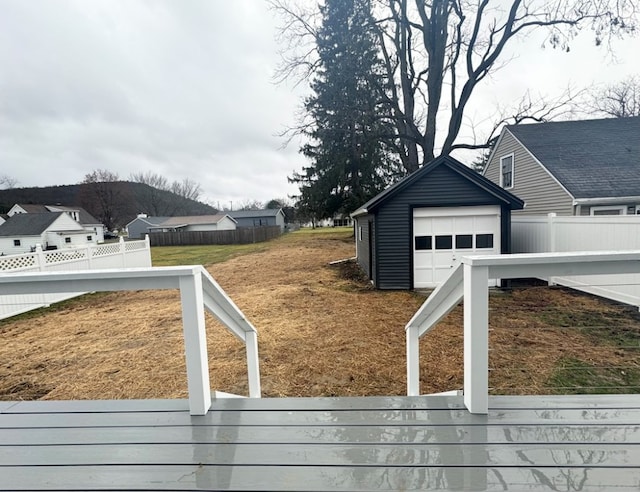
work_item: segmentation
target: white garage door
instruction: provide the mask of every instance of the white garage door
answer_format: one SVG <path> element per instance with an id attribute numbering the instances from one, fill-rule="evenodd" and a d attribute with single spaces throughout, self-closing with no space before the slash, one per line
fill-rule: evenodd
<path id="1" fill-rule="evenodd" d="M 500 206 L 479 206 L 473 207 L 438 208 L 422 208 L 414 209 L 413 220 L 414 288 L 433 288 L 444 280 L 462 256 L 477 254 L 499 254 L 501 242 L 500 233 Z"/>

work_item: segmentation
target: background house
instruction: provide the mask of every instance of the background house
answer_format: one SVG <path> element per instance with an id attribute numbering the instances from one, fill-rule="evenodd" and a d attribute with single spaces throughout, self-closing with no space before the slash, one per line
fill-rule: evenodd
<path id="1" fill-rule="evenodd" d="M 237 227 L 244 227 L 279 226 L 283 232 L 285 228 L 285 215 L 282 209 L 265 209 L 261 210 L 235 211 L 227 212 L 231 217 L 237 221 Z"/>
<path id="2" fill-rule="evenodd" d="M 510 252 L 510 210 L 523 208 L 524 203 L 518 198 L 449 156 L 442 156 L 425 165 L 420 169 L 384 191 L 355 211 L 352 215 L 356 222 L 356 253 L 358 262 L 378 289 L 434 288 L 445 278 L 461 256 L 475 253 L 497 254 Z"/>
<path id="3" fill-rule="evenodd" d="M 82 207 L 69 207 L 57 205 L 23 204 L 16 204 L 6 213 L 9 217 L 17 214 L 32 213 L 65 212 L 73 219 L 80 224 L 87 230 L 92 230 L 97 238 L 98 243 L 104 241 L 104 225 L 102 224 Z"/>
<path id="4" fill-rule="evenodd" d="M 141 214 L 126 225 L 129 238 L 140 239 L 151 232 L 170 232 L 179 230 L 184 231 L 210 231 L 235 230 L 237 225 L 235 220 L 227 214 L 204 215 L 196 216 L 166 217 L 151 217 Z"/>
<path id="5" fill-rule="evenodd" d="M 0 253 L 7 255 L 34 251 L 38 244 L 44 249 L 57 249 L 77 247 L 97 243 L 97 238 L 94 232 L 86 229 L 64 212 L 48 212 L 46 213 L 19 213 L 12 216 L 0 226 Z"/>
<path id="6" fill-rule="evenodd" d="M 171 217 L 157 216 L 152 216 L 150 217 L 145 214 L 139 214 L 136 218 L 129 222 L 125 227 L 127 235 L 130 239 L 142 239 L 145 235 L 149 233 L 149 228 L 157 226 Z"/>
<path id="7" fill-rule="evenodd" d="M 507 126 L 503 129 L 484 171 L 484 176 L 505 189 L 515 194 L 526 202 L 526 208 L 516 214 L 540 215 L 554 212 L 560 215 L 615 215 L 640 213 L 640 117 L 555 122 Z"/>
<path id="8" fill-rule="evenodd" d="M 197 231 L 211 231 L 236 230 L 236 221 L 227 214 L 217 214 L 215 215 L 189 216 L 179 217 L 169 217 L 164 221 L 156 225 L 148 227 L 149 232 L 171 232 L 182 231 L 186 232 Z"/>

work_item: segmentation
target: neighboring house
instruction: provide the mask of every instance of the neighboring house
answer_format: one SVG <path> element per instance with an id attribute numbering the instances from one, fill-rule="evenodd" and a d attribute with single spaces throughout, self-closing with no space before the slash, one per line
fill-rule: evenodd
<path id="1" fill-rule="evenodd" d="M 0 214 L 0 225 L 1 225 L 10 217 L 7 214 Z"/>
<path id="2" fill-rule="evenodd" d="M 104 242 L 104 225 L 102 224 L 82 207 L 69 207 L 57 205 L 22 204 L 15 204 L 6 215 L 12 216 L 17 214 L 26 213 L 64 212 L 80 224 L 86 229 L 93 230 L 98 242 Z"/>
<path id="3" fill-rule="evenodd" d="M 432 161 L 375 197 L 350 215 L 356 220 L 356 254 L 358 262 L 378 289 L 390 289 L 433 288 L 444 280 L 461 256 L 472 254 L 497 254 L 510 252 L 510 212 L 524 207 L 523 201 L 449 156 L 442 156 Z"/>
<path id="4" fill-rule="evenodd" d="M 238 228 L 239 227 L 279 226 L 283 232 L 285 228 L 285 215 L 282 209 L 265 209 L 263 210 L 235 211 L 229 211 L 228 214 L 236 220 Z"/>
<path id="5" fill-rule="evenodd" d="M 155 232 L 196 231 L 210 231 L 235 230 L 237 225 L 235 220 L 227 214 L 206 215 L 196 216 L 164 217 L 149 217 L 143 214 L 141 214 L 132 221 L 128 223 L 126 227 L 129 238 L 142 238 L 147 234 Z"/>
<path id="6" fill-rule="evenodd" d="M 16 254 L 34 251 L 38 244 L 44 249 L 57 249 L 77 247 L 98 243 L 94 231 L 86 229 L 66 213 L 62 212 L 47 212 L 45 213 L 19 213 L 12 216 L 0 226 L 0 253 L 5 255 Z"/>
<path id="7" fill-rule="evenodd" d="M 540 215 L 554 212 L 560 215 L 615 215 L 640 213 L 640 117 L 509 125 L 504 128 L 489 159 L 483 175 L 526 201 L 526 208 L 518 213 L 533 215 Z"/>
<path id="8" fill-rule="evenodd" d="M 145 235 L 149 233 L 149 228 L 157 226 L 171 217 L 155 216 L 150 217 L 145 214 L 140 214 L 125 226 L 127 233 L 128 239 L 142 239 Z"/>

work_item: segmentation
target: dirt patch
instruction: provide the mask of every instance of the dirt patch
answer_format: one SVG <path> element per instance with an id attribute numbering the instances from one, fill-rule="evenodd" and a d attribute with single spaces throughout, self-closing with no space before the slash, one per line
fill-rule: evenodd
<path id="1" fill-rule="evenodd" d="M 317 396 L 406 395 L 405 325 L 425 299 L 427 293 L 375 291 L 353 260 L 329 266 L 330 262 L 354 256 L 353 237 L 348 233 L 326 233 L 315 235 L 289 235 L 270 243 L 269 249 L 208 266 L 209 270 L 258 330 L 263 396 Z M 36 399 L 184 398 L 187 394 L 179 295 L 171 290 L 88 295 L 58 307 L 53 311 L 0 322 L 0 400 Z M 490 297 L 491 384 L 498 393 L 549 393 L 549 385 L 557 382 L 555 367 L 569 360 L 596 366 L 638 366 L 638 352 L 623 345 L 640 334 L 638 319 L 628 308 L 556 288 L 526 285 Z M 458 307 L 421 341 L 421 376 L 423 393 L 462 388 L 462 308 Z M 243 345 L 207 315 L 208 346 L 212 389 L 247 394 L 246 364 Z M 593 329 L 604 326 L 610 335 L 597 334 Z M 580 317 L 577 327 L 570 316 Z"/>

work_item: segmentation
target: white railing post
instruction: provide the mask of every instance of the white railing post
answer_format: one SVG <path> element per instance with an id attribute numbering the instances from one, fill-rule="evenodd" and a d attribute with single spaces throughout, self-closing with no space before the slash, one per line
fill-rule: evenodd
<path id="1" fill-rule="evenodd" d="M 204 310 L 204 305 L 201 273 L 194 273 L 189 276 L 181 276 L 179 281 L 181 297 L 186 364 L 187 372 L 190 414 L 195 415 L 205 415 L 211 405 L 211 394 L 209 376 Z"/>
<path id="2" fill-rule="evenodd" d="M 258 348 L 257 337 L 257 332 L 245 332 L 245 340 L 247 360 L 248 381 L 249 389 L 249 397 L 254 398 L 261 398 L 261 390 L 259 366 Z"/>
<path id="3" fill-rule="evenodd" d="M 406 329 L 406 341 L 407 363 L 407 396 L 418 396 L 420 393 L 420 378 L 419 374 L 420 370 L 419 365 L 419 328 L 416 326 L 411 326 Z"/>
<path id="4" fill-rule="evenodd" d="M 489 278 L 487 266 L 473 266 L 469 264 L 464 264 L 464 402 L 469 412 L 477 414 L 488 414 L 488 282 Z"/>

